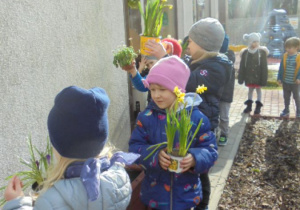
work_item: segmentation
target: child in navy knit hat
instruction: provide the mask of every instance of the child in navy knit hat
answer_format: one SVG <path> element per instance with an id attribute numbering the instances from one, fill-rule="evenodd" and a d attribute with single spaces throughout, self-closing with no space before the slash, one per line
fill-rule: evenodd
<path id="1" fill-rule="evenodd" d="M 47 173 L 47 178 L 42 184 L 42 190 L 33 207 L 33 202 L 31 197 L 24 197 L 21 180 L 17 177 L 13 177 L 6 188 L 4 196 L 7 201 L 3 209 L 7 210 L 20 208 L 33 209 L 80 209 L 99 210 L 116 209 L 114 210 L 126 209 L 131 199 L 131 184 L 128 176 L 122 164 L 132 164 L 139 156 L 138 154 L 118 152 L 112 155 L 109 147 L 105 146 L 108 135 L 108 122 L 107 111 L 109 104 L 109 99 L 104 89 L 100 88 L 94 88 L 87 90 L 75 86 L 71 86 L 64 89 L 56 96 L 54 105 L 49 114 L 48 119 L 48 125 L 49 135 L 56 161 L 52 167 Z"/>
<path id="2" fill-rule="evenodd" d="M 152 100 L 144 111 L 139 114 L 136 121 L 136 128 L 134 129 L 129 142 L 129 151 L 140 154 L 139 164 L 145 169 L 145 177 L 143 180 L 141 190 L 141 199 L 144 204 L 154 209 L 171 209 L 180 210 L 189 209 L 196 206 L 202 199 L 202 185 L 198 174 L 207 172 L 212 167 L 218 156 L 215 136 L 211 129 L 209 121 L 205 115 L 196 108 L 202 101 L 201 97 L 195 93 L 187 93 L 184 98 L 185 108 L 191 112 L 192 127 L 190 133 L 192 136 L 201 119 L 203 119 L 200 129 L 192 143 L 187 156 L 179 163 L 183 173 L 176 173 L 168 171 L 170 163 L 170 157 L 163 146 L 154 152 L 148 159 L 146 157 L 152 152 L 148 148 L 158 143 L 166 142 L 167 140 L 165 129 L 167 123 L 166 114 L 167 110 L 174 108 L 177 98 L 174 89 L 178 88 L 181 92 L 185 93 L 185 87 L 190 75 L 190 71 L 186 64 L 177 56 L 170 56 L 159 60 L 153 67 L 144 81 L 145 86 L 151 91 Z M 178 148 L 178 136 L 176 136 L 174 145 Z"/>

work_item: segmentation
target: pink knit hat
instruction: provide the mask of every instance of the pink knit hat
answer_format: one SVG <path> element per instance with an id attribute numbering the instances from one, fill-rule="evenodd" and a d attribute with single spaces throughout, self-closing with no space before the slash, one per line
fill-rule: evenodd
<path id="1" fill-rule="evenodd" d="M 174 88 L 177 86 L 183 92 L 185 92 L 185 88 L 190 75 L 190 71 L 187 65 L 177 56 L 174 55 L 172 56 L 160 59 L 152 68 L 149 73 L 147 77 L 143 82 L 145 86 L 145 87 L 149 88 L 149 84 L 150 84 L 154 83 L 165 87 L 171 91 L 173 92 Z"/>

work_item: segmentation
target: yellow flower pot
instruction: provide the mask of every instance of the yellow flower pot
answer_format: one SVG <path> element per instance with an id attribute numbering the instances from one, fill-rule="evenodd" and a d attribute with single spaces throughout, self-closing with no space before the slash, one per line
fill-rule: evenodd
<path id="1" fill-rule="evenodd" d="M 160 39 L 156 37 L 149 37 L 141 35 L 140 38 L 140 51 L 142 55 L 151 55 L 148 53 L 144 51 L 147 50 L 149 51 L 150 49 L 145 47 L 146 42 L 149 40 L 155 40 L 157 43 L 160 42 Z"/>

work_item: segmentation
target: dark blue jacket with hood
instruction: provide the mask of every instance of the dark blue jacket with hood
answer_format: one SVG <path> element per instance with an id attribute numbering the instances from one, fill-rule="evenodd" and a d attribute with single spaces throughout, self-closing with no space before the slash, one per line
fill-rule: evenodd
<path id="1" fill-rule="evenodd" d="M 225 84 L 229 81 L 232 71 L 232 63 L 224 54 L 219 54 L 213 57 L 203 58 L 200 60 L 195 61 L 191 60 L 189 62 L 189 66 L 191 73 L 189 80 L 186 87 L 186 92 L 195 92 L 196 88 L 200 85 L 205 85 L 208 90 L 201 94 L 203 101 L 199 106 L 199 110 L 205 114 L 209 119 L 211 124 L 211 128 L 214 129 L 218 126 L 219 110 L 219 102 L 223 92 Z"/>

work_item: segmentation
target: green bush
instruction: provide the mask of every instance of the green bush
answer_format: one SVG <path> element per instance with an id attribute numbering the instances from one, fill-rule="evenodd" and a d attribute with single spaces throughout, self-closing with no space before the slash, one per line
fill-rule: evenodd
<path id="1" fill-rule="evenodd" d="M 264 87 L 262 88 L 267 89 L 280 88 L 282 87 L 278 84 L 277 79 L 277 73 L 279 72 L 272 70 L 268 70 L 268 78 L 267 85 Z"/>

